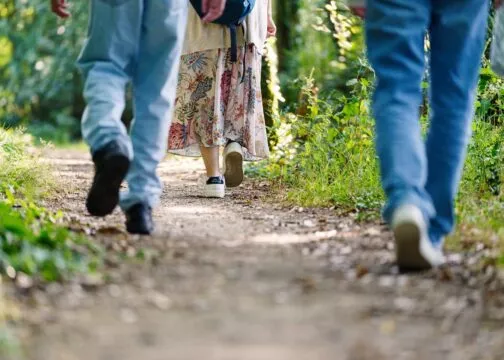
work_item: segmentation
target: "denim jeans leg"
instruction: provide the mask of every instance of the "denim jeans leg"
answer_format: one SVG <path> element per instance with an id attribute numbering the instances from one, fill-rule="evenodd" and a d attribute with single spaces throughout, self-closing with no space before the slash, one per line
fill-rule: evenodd
<path id="1" fill-rule="evenodd" d="M 162 188 L 161 181 L 156 172 L 159 162 L 165 157 L 169 128 L 171 121 L 175 96 L 179 63 L 185 33 L 188 5 L 188 0 L 144 0 L 145 6 L 137 64 L 133 80 L 135 115 L 131 130 L 131 137 L 135 156 L 127 178 L 129 189 L 121 195 L 121 207 L 126 210 L 137 203 L 141 202 L 153 207 L 158 203 Z"/>
<path id="2" fill-rule="evenodd" d="M 138 39 L 141 27 L 143 0 L 90 0 L 90 16 L 88 34 L 84 47 L 78 59 L 78 65 L 84 75 L 84 95 L 87 105 L 82 120 L 82 129 L 83 137 L 90 147 L 92 152 L 97 151 L 109 142 L 113 140 L 122 142 L 129 151 L 129 156 L 133 159 L 133 153 L 127 131 L 121 121 L 121 117 L 125 106 L 125 89 L 131 78 L 133 66 L 138 48 Z"/>
<path id="3" fill-rule="evenodd" d="M 429 194 L 424 190 L 427 179 L 427 158 L 419 121 L 419 109 L 422 102 L 422 90 L 421 86 L 425 67 L 424 40 L 431 18 L 432 0 L 369 0 L 366 18 L 366 34 L 368 55 L 376 75 L 376 89 L 374 94 L 372 108 L 376 123 L 376 147 L 380 162 L 382 184 L 387 197 L 387 203 L 384 210 L 384 219 L 390 223 L 393 212 L 400 205 L 406 203 L 418 206 L 429 220 L 434 214 L 434 209 Z"/>
<path id="4" fill-rule="evenodd" d="M 454 205 L 471 130 L 471 122 L 474 111 L 474 103 L 482 52 L 484 47 L 487 24 L 489 0 L 438 0 L 433 2 L 433 11 L 430 29 L 431 55 L 431 124 L 426 145 L 428 164 L 428 176 L 426 189 L 433 201 L 436 212 L 430 223 L 430 240 L 441 247 L 443 237 L 452 231 L 455 222 Z"/>

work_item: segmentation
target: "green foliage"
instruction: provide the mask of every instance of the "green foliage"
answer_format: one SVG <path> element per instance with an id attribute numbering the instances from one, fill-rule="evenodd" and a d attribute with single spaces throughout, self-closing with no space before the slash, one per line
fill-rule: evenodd
<path id="1" fill-rule="evenodd" d="M 76 59 L 86 32 L 88 1 L 72 1 L 72 18 L 63 22 L 50 13 L 48 0 L 19 1 L 15 0 L 1 1 L 0 11 L 0 126 L 11 127 L 21 124 L 38 130 L 38 135 L 50 137 L 59 141 L 63 141 L 76 137 L 79 130 L 78 116 L 82 110 L 81 88 L 80 79 L 74 65 Z"/>
<path id="2" fill-rule="evenodd" d="M 73 233 L 60 224 L 62 213 L 54 214 L 34 204 L 33 200 L 38 199 L 47 192 L 51 185 L 49 167 L 41 162 L 32 145 L 31 137 L 19 131 L 8 131 L 0 129 L 0 272 L 6 273 L 11 277 L 20 272 L 32 277 L 45 281 L 63 280 L 76 273 L 87 273 L 95 271 L 100 261 L 100 250 L 83 236 Z"/>
<path id="3" fill-rule="evenodd" d="M 39 150 L 33 146 L 33 139 L 21 129 L 8 131 L 0 129 L 0 193 L 6 193 L 7 191 L 18 197 L 29 198 L 38 198 L 49 193 L 50 189 L 53 184 L 50 174 L 49 167 L 39 159 Z"/>
<path id="4" fill-rule="evenodd" d="M 477 119 L 473 126 L 473 138 L 469 148 L 469 152 L 470 156 L 465 169 L 464 185 L 467 191 L 476 194 L 487 194 L 491 196 L 498 196 L 501 191 L 503 175 L 504 175 L 504 151 L 502 148 L 502 143 L 504 139 L 504 128 L 500 127 L 495 127 L 481 119 Z"/>
<path id="5" fill-rule="evenodd" d="M 308 91 L 313 85 L 313 79 L 308 78 L 303 90 L 308 99 L 308 110 L 305 116 L 290 114 L 285 115 L 277 133 L 280 140 L 273 148 L 273 155 L 270 161 L 258 168 L 252 169 L 257 175 L 275 179 L 289 188 L 288 199 L 305 206 L 334 205 L 344 211 L 356 211 L 366 213 L 379 209 L 383 196 L 380 186 L 376 159 L 373 142 L 373 123 L 369 114 L 369 82 L 365 79 L 351 81 L 357 85 L 348 97 L 341 96 L 331 101 L 320 101 Z"/>
<path id="6" fill-rule="evenodd" d="M 283 92 L 286 99 L 286 108 L 291 109 L 299 99 L 299 91 L 305 85 L 301 79 L 311 76 L 314 80 L 314 90 L 325 96 L 336 91 L 339 93 L 348 92 L 347 82 L 355 77 L 368 76 L 370 69 L 363 55 L 363 35 L 361 21 L 351 15 L 344 1 L 312 0 L 300 0 L 296 25 L 292 24 L 291 35 L 295 40 L 286 51 L 280 50 L 287 53 L 282 58 L 280 77 Z M 279 43 L 280 48 L 285 44 Z"/>
<path id="7" fill-rule="evenodd" d="M 496 126 L 504 126 L 504 80 L 494 74 L 490 68 L 490 65 L 488 59 L 483 59 L 484 65 L 482 69 L 478 89 L 478 98 L 475 105 L 476 107 L 476 117 Z"/>
<path id="8" fill-rule="evenodd" d="M 477 119 L 473 128 L 474 134 L 469 149 L 469 155 L 466 163 L 464 175 L 458 201 L 458 213 L 462 222 L 468 226 L 485 231 L 489 231 L 500 238 L 501 244 L 504 248 L 504 187 L 503 183 L 504 175 L 504 150 L 502 146 L 504 139 L 504 128 L 493 126 L 483 119 Z"/>
<path id="9" fill-rule="evenodd" d="M 0 269 L 12 276 L 20 272 L 32 277 L 39 278 L 44 281 L 54 281 L 66 279 L 70 276 L 79 273 L 95 272 L 99 264 L 98 255 L 100 250 L 83 236 L 71 232 L 56 223 L 61 214 L 52 215 L 44 209 L 24 201 L 16 201 L 8 194 L 8 200 L 0 202 Z"/>

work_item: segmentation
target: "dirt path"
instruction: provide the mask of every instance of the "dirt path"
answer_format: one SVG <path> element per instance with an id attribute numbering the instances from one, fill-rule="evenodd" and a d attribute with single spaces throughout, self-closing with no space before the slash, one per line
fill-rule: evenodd
<path id="1" fill-rule="evenodd" d="M 85 216 L 83 204 L 92 169 L 88 156 L 73 152 L 57 152 L 50 157 L 66 189 L 51 205 L 70 213 L 73 220 L 96 230 L 96 239 L 109 249 L 105 285 L 81 284 L 56 285 L 24 295 L 16 295 L 23 309 L 24 319 L 18 331 L 30 360 L 263 360 L 283 360 L 320 359 L 343 360 L 504 359 L 504 293 L 496 280 L 503 275 L 491 267 L 484 271 L 472 269 L 485 249 L 468 257 L 454 254 L 450 258 L 454 264 L 446 271 L 413 276 L 398 275 L 394 266 L 390 236 L 377 224 L 358 225 L 349 218 L 338 218 L 328 209 L 290 209 L 272 203 L 267 184 L 247 184 L 229 194 L 225 201 L 204 199 L 194 195 L 201 168 L 200 161 L 169 159 L 160 168 L 166 185 L 161 207 L 156 211 L 157 235 L 151 238 L 130 237 L 123 233 L 122 216 L 118 213 L 101 222 Z M 123 259 L 142 250 L 146 259 Z"/>

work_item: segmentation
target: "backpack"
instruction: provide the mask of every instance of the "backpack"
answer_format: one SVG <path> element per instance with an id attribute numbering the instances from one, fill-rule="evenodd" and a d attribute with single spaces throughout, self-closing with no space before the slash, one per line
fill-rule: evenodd
<path id="1" fill-rule="evenodd" d="M 237 62 L 237 27 L 241 26 L 247 16 L 253 10 L 256 0 L 227 0 L 224 11 L 220 18 L 216 19 L 213 23 L 223 25 L 229 28 L 231 36 L 231 62 Z M 202 9 L 202 0 L 189 0 L 200 17 L 204 16 Z"/>

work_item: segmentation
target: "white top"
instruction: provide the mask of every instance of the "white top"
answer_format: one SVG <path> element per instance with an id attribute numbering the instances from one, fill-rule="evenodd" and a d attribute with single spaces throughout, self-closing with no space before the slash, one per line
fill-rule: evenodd
<path id="1" fill-rule="evenodd" d="M 188 21 L 186 29 L 186 36 L 182 55 L 203 51 L 221 48 L 231 48 L 231 43 L 230 32 L 228 27 L 211 23 L 203 23 L 197 13 L 191 5 L 189 5 Z M 245 21 L 245 36 L 247 43 L 254 44 L 261 52 L 267 38 L 267 25 L 269 0 L 256 0 L 254 8 Z M 238 35 L 238 45 L 241 46 L 245 43 L 242 30 L 238 27 L 237 31 Z"/>

